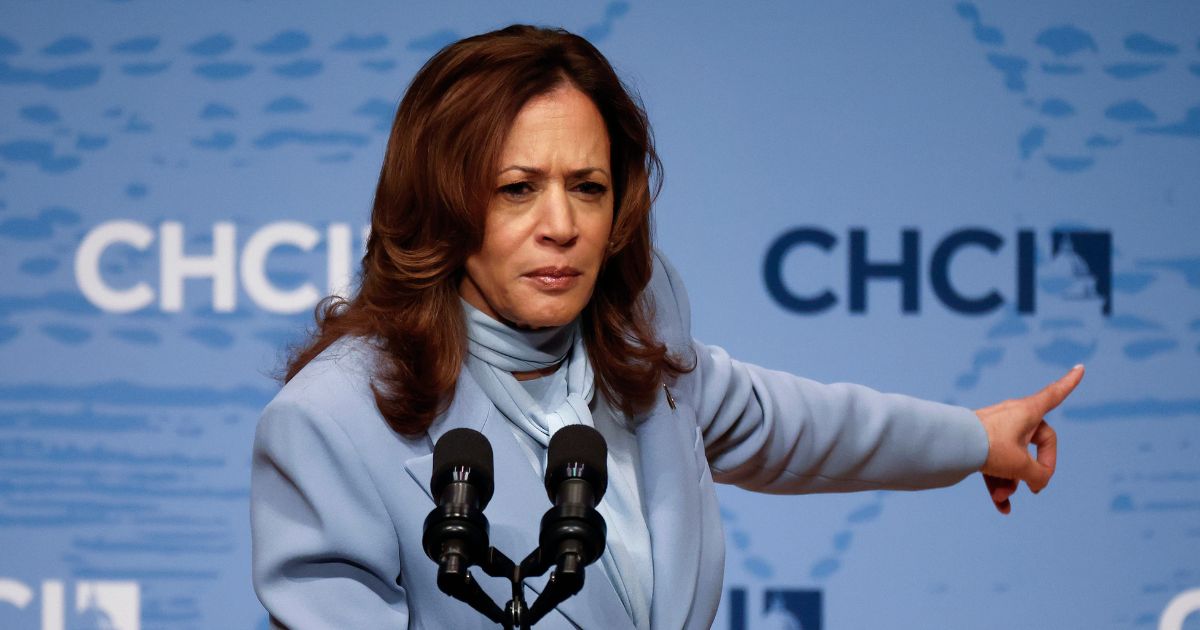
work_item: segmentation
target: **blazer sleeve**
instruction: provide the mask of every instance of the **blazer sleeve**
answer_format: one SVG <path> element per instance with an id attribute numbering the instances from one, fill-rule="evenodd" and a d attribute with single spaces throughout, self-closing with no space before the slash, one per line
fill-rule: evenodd
<path id="1" fill-rule="evenodd" d="M 735 361 L 722 348 L 695 343 L 697 366 L 693 377 L 701 381 L 695 406 L 714 480 L 758 491 L 776 493 L 832 492 L 877 489 L 919 489 L 952 485 L 978 469 L 987 457 L 988 442 L 982 425 L 972 410 L 896 394 L 885 394 L 860 385 L 846 383 L 824 384 L 797 376 Z"/>
<path id="2" fill-rule="evenodd" d="M 258 597 L 271 615 L 273 625 L 296 629 L 338 629 L 362 627 L 407 627 L 408 615 L 405 590 L 395 582 L 400 573 L 398 539 L 390 517 L 370 475 L 345 431 L 317 406 L 306 400 L 279 396 L 265 408 L 257 428 L 252 462 L 251 517 L 253 548 L 253 582 Z"/>
<path id="3" fill-rule="evenodd" d="M 896 394 L 881 393 L 864 386 L 846 383 L 828 384 L 734 360 L 724 349 L 696 341 L 690 337 L 690 313 L 684 286 L 676 271 L 659 255 L 655 274 L 664 278 L 652 283 L 657 319 L 672 347 L 686 346 L 685 353 L 694 357 L 695 370 L 680 377 L 681 394 L 695 411 L 714 480 L 761 492 L 776 493 L 836 492 L 875 489 L 919 489 L 952 485 L 982 466 L 989 450 L 986 433 L 973 410 Z"/>

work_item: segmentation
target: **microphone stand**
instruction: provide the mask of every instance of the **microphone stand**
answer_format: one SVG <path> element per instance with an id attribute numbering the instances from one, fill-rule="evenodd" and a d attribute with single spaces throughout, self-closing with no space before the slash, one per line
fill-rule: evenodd
<path id="1" fill-rule="evenodd" d="M 466 603 L 492 621 L 509 629 L 515 628 L 510 620 L 512 614 L 501 610 L 485 592 L 471 574 L 463 556 L 456 553 L 448 553 L 445 562 L 439 563 L 437 582 L 438 588 L 448 595 Z M 515 578 L 516 574 L 513 562 L 493 547 L 489 547 L 485 559 L 478 565 L 490 576 Z"/>
<path id="2" fill-rule="evenodd" d="M 518 565 L 494 547 L 489 547 L 485 558 L 477 564 L 488 576 L 509 579 L 512 586 L 512 597 L 503 610 L 484 592 L 462 561 L 463 556 L 456 553 L 446 554 L 446 562 L 439 564 L 437 583 L 440 590 L 472 607 L 490 620 L 509 630 L 528 630 L 559 604 L 580 591 L 584 584 L 584 567 L 579 554 L 566 549 L 555 562 L 538 547 Z M 553 566 L 554 568 L 545 588 L 531 607 L 527 606 L 523 594 L 523 579 L 542 575 Z"/>
<path id="3" fill-rule="evenodd" d="M 528 611 L 529 622 L 531 625 L 541 619 L 558 605 L 581 590 L 584 584 L 584 566 L 580 559 L 580 554 L 568 551 L 560 556 L 545 588 Z M 522 574 L 528 576 L 539 576 L 552 566 L 551 560 L 539 547 L 524 560 L 519 568 Z"/>

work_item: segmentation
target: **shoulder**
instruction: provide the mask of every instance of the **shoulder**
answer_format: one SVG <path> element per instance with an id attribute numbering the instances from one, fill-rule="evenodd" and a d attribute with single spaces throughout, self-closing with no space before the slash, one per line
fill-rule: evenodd
<path id="1" fill-rule="evenodd" d="M 302 425 L 321 425 L 324 429 L 354 435 L 387 427 L 386 423 L 378 412 L 371 387 L 380 351 L 370 339 L 363 337 L 344 337 L 336 341 L 315 357 L 288 381 L 265 407 L 259 421 L 260 439 L 265 431 L 293 430 Z"/>
<path id="2" fill-rule="evenodd" d="M 331 396 L 339 398 L 351 393 L 359 393 L 364 389 L 369 392 L 380 351 L 369 338 L 345 336 L 337 340 L 315 357 L 290 379 L 277 394 L 272 402 L 289 401 L 300 403 L 320 403 L 329 401 Z"/>
<path id="3" fill-rule="evenodd" d="M 677 270 L 659 250 L 655 249 L 652 253 L 653 270 L 650 281 L 645 291 L 652 309 L 654 325 L 660 339 L 672 347 L 691 346 L 691 329 L 690 306 L 682 278 Z"/>

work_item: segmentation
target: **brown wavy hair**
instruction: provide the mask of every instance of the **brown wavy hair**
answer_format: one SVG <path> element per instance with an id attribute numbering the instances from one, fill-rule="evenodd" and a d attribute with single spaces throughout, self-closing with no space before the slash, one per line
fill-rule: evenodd
<path id="1" fill-rule="evenodd" d="M 494 172 L 508 131 L 521 108 L 531 99 L 568 83 L 588 95 L 603 116 L 610 140 L 615 208 L 609 256 L 603 264 L 591 299 L 582 314 L 582 332 L 600 391 L 628 415 L 648 407 L 664 379 L 690 369 L 653 335 L 651 306 L 642 297 L 652 273 L 651 205 L 661 186 L 661 164 L 655 152 L 648 119 L 637 97 L 624 85 L 603 55 L 585 39 L 560 29 L 515 25 L 450 44 L 433 56 L 414 77 L 398 107 L 387 145 L 371 215 L 371 231 L 362 263 L 359 290 L 351 300 L 331 295 L 316 305 L 316 330 L 288 359 L 283 380 L 288 381 L 333 342 L 345 335 L 368 337 L 381 352 L 371 385 L 379 411 L 396 431 L 409 435 L 423 433 L 452 398 L 465 356 L 466 332 L 458 290 L 467 256 L 481 247 L 486 210 L 494 183 Z"/>

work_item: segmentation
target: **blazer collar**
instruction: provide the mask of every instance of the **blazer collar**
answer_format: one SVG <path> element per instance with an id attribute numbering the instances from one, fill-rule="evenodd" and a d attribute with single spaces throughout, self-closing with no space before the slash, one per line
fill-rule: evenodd
<path id="1" fill-rule="evenodd" d="M 551 506 L 543 482 L 531 467 L 527 456 L 505 420 L 464 366 L 460 374 L 454 398 L 447 410 L 438 416 L 428 429 L 430 452 L 409 459 L 404 463 L 408 473 L 434 504 L 428 483 L 432 474 L 432 446 L 446 432 L 455 428 L 469 428 L 481 431 L 491 444 L 494 457 L 495 492 L 485 511 L 489 522 L 490 543 L 518 564 L 537 547 L 540 518 Z M 584 590 L 559 605 L 557 609 L 579 627 L 634 628 L 612 584 L 598 561 L 586 569 Z M 480 583 L 502 609 L 511 595 L 511 586 L 503 578 L 492 578 L 475 569 L 475 573 Z M 548 578 L 548 572 L 543 577 L 526 580 L 526 602 L 531 606 Z"/>

